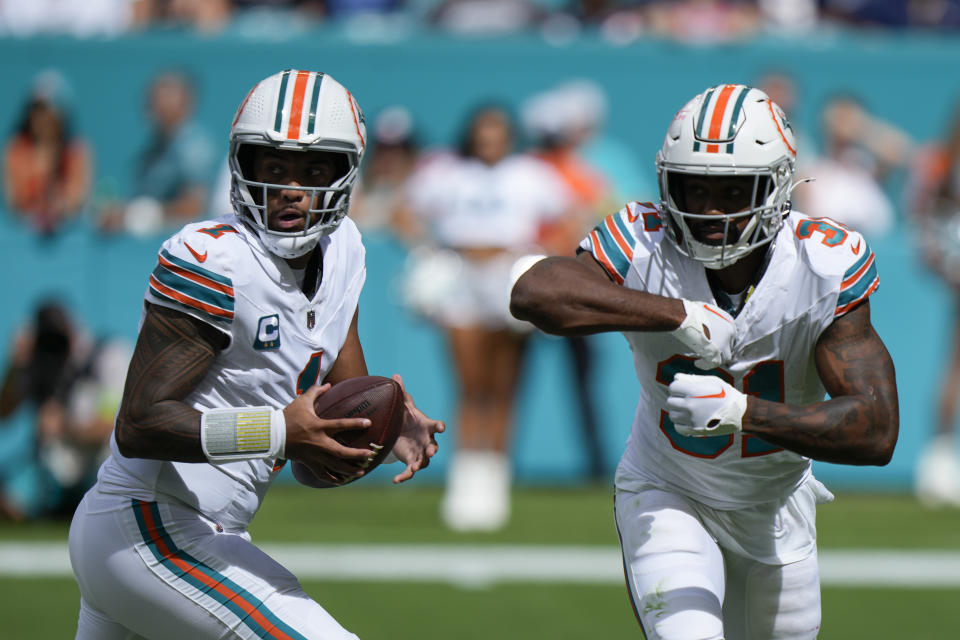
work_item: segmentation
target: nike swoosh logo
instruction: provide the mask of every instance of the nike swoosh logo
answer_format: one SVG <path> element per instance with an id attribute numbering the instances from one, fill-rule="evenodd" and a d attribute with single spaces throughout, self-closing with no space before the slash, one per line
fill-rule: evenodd
<path id="1" fill-rule="evenodd" d="M 195 251 L 190 245 L 185 242 L 184 244 L 186 247 L 196 259 L 200 263 L 204 262 L 207 258 L 207 250 L 202 254 Z"/>
<path id="2" fill-rule="evenodd" d="M 860 251 L 861 247 L 861 240 L 858 240 L 857 244 L 855 246 L 851 246 L 851 249 L 854 255 L 858 255 Z"/>
<path id="3" fill-rule="evenodd" d="M 692 397 L 698 399 L 717 398 L 724 398 L 726 394 L 725 393 L 725 389 L 721 389 L 720 393 L 708 395 L 694 396 Z"/>

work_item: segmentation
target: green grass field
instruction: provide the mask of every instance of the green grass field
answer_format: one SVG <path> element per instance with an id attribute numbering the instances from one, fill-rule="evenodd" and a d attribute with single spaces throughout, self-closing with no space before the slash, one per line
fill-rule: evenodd
<path id="1" fill-rule="evenodd" d="M 514 639 L 639 638 L 624 587 L 618 584 L 497 583 L 478 588 L 427 582 L 375 582 L 303 580 L 304 588 L 347 627 L 364 639 Z M 515 493 L 514 516 L 509 528 L 495 534 L 456 535 L 441 528 L 436 517 L 440 491 L 433 487 L 364 487 L 360 484 L 335 491 L 316 491 L 279 485 L 271 492 L 251 531 L 256 541 L 274 543 L 393 543 L 616 546 L 609 489 L 521 489 Z M 949 640 L 960 636 L 960 589 L 932 588 L 845 588 L 827 585 L 823 590 L 823 640 L 898 638 Z M 960 511 L 925 510 L 907 496 L 840 494 L 836 502 L 818 511 L 821 549 L 911 549 L 960 550 Z M 0 614 L 4 623 L 0 637 L 11 640 L 73 638 L 79 593 L 70 577 L 0 579 Z M 65 541 L 67 527 L 60 522 L 0 526 L 0 541 Z"/>

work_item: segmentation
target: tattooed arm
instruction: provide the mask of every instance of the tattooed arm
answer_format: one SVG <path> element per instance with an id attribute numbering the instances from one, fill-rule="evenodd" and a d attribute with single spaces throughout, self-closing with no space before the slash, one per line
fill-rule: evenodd
<path id="1" fill-rule="evenodd" d="M 115 430 L 119 450 L 124 456 L 195 462 L 207 461 L 199 443 L 200 413 L 182 401 L 202 380 L 220 350 L 226 346 L 226 336 L 209 325 L 180 312 L 149 303 L 129 368 Z"/>
<path id="2" fill-rule="evenodd" d="M 750 397 L 742 423 L 744 432 L 760 436 L 766 441 L 817 460 L 844 464 L 867 465 L 885 465 L 890 461 L 897 440 L 899 424 L 898 400 L 893 362 L 885 346 L 871 324 L 868 300 L 832 323 L 820 337 L 815 350 L 815 359 L 819 374 L 831 399 L 807 406 L 793 406 Z"/>

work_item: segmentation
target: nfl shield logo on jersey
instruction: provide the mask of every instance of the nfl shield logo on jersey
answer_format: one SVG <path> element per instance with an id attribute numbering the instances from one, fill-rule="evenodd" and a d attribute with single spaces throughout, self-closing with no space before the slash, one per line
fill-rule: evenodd
<path id="1" fill-rule="evenodd" d="M 267 316 L 261 317 L 258 323 L 257 334 L 253 346 L 254 349 L 261 350 L 275 350 L 280 348 L 279 314 L 274 314 Z"/>

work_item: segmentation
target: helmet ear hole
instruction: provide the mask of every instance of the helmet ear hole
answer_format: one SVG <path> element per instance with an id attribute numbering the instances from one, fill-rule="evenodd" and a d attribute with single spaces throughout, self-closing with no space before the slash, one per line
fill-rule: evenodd
<path id="1" fill-rule="evenodd" d="M 237 153 L 237 157 L 242 176 L 247 179 L 251 179 L 253 175 L 253 170 L 255 155 L 255 150 L 253 145 L 243 144 L 239 146 Z"/>
<path id="2" fill-rule="evenodd" d="M 253 173 L 256 151 L 254 145 L 247 144 L 243 144 L 238 146 L 236 155 L 241 174 L 244 179 L 250 180 L 254 177 Z M 262 193 L 260 189 L 250 189 L 250 196 L 256 204 L 262 205 Z"/>
<path id="3" fill-rule="evenodd" d="M 346 176 L 350 169 L 350 163 L 346 154 L 338 153 L 332 153 L 331 155 L 334 160 L 334 182 Z"/>
<path id="4" fill-rule="evenodd" d="M 669 195 L 675 205 L 679 210 L 683 211 L 687 210 L 685 194 L 686 194 L 686 176 L 679 172 L 668 172 L 668 185 Z"/>

